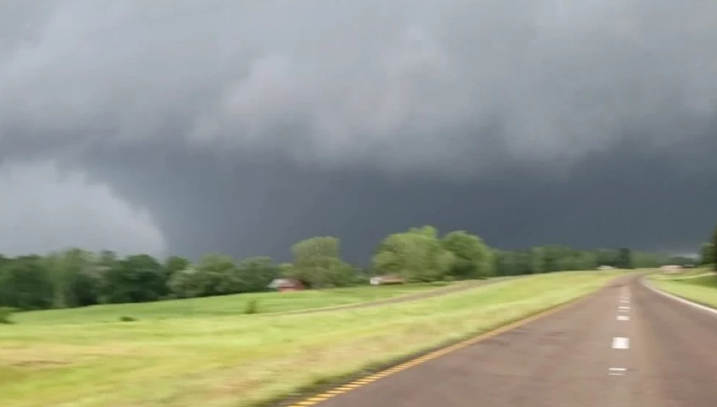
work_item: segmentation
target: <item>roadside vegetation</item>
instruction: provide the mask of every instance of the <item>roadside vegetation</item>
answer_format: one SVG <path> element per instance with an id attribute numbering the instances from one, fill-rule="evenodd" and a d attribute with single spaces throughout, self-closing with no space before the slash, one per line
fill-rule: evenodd
<path id="1" fill-rule="evenodd" d="M 369 368 L 445 342 L 480 333 L 566 302 L 596 290 L 621 273 L 617 271 L 588 271 L 546 274 L 505 281 L 478 288 L 423 300 L 369 308 L 303 315 L 207 315 L 201 318 L 99 322 L 90 314 L 84 321 L 71 310 L 55 310 L 52 325 L 44 318 L 30 318 L 7 329 L 0 329 L 0 390 L 4 404 L 20 407 L 56 406 L 75 407 L 135 406 L 144 407 L 205 405 L 210 407 L 247 406 L 289 396 L 299 389 Z"/>
<path id="2" fill-rule="evenodd" d="M 694 268 L 689 268 L 683 269 L 678 272 L 669 273 L 656 273 L 651 275 L 650 278 L 654 280 L 664 280 L 677 281 L 715 275 L 715 272 L 708 267 L 698 267 Z"/>
<path id="3" fill-rule="evenodd" d="M 656 273 L 651 275 L 650 279 L 653 285 L 666 292 L 715 308 L 717 307 L 717 226 L 715 229 L 709 241 L 702 244 L 700 251 L 700 267 L 692 269 L 687 269 L 675 274 L 670 274 Z"/>
<path id="4" fill-rule="evenodd" d="M 710 240 L 702 245 L 700 253 L 701 253 L 701 262 L 703 266 L 711 269 L 712 270 L 717 271 L 717 226 L 716 226 Z"/>
<path id="5" fill-rule="evenodd" d="M 701 274 L 696 274 L 691 277 L 667 276 L 660 276 L 656 275 L 651 278 L 651 282 L 655 287 L 664 291 L 717 309 L 717 275 L 712 271 L 705 269 L 700 269 Z"/>
<path id="6" fill-rule="evenodd" d="M 138 254 L 121 257 L 111 251 L 95 253 L 76 248 L 42 255 L 33 254 L 14 257 L 0 256 L 0 307 L 8 307 L 19 311 L 74 308 L 111 304 L 141 303 L 255 293 L 270 291 L 269 284 L 277 278 L 295 279 L 308 289 L 321 289 L 367 285 L 372 276 L 393 275 L 408 283 L 445 282 L 493 277 L 548 273 L 559 271 L 596 269 L 599 265 L 626 269 L 657 267 L 671 262 L 669 256 L 632 251 L 628 248 L 580 250 L 564 246 L 541 246 L 520 250 L 502 250 L 489 247 L 479 236 L 463 231 L 454 231 L 441 236 L 435 228 L 426 226 L 389 235 L 379 243 L 377 250 L 365 267 L 349 263 L 342 258 L 340 241 L 333 237 L 315 237 L 296 243 L 291 249 L 291 262 L 278 262 L 266 256 L 238 259 L 215 253 L 207 255 L 195 262 L 178 256 L 158 259 L 146 254 Z M 258 305 L 258 312 L 281 311 L 270 304 Z M 193 309 L 193 302 L 186 302 L 184 307 L 188 313 Z"/>
<path id="7" fill-rule="evenodd" d="M 583 295 L 597 288 L 624 269 L 654 267 L 671 263 L 668 256 L 633 251 L 627 248 L 586 250 L 554 245 L 517 250 L 491 249 L 479 236 L 460 230 L 441 235 L 434 227 L 425 226 L 386 236 L 364 268 L 344 260 L 338 238 L 326 236 L 301 240 L 290 249 L 291 262 L 278 262 L 268 257 L 237 259 L 214 252 L 194 261 L 176 256 L 161 260 L 146 254 L 120 256 L 110 250 L 94 253 L 76 248 L 42 255 L 0 256 L 0 392 L 4 404 L 20 407 L 146 407 L 204 405 L 217 407 L 247 405 L 286 396 L 295 390 L 350 373 L 451 340 L 484 331 Z M 522 275 L 527 277 L 507 280 L 477 288 L 403 303 L 308 314 L 298 311 L 344 306 L 411 295 L 490 278 Z M 401 284 L 394 286 L 369 286 L 369 280 L 376 275 Z M 294 281 L 296 292 L 268 293 L 284 286 L 277 279 Z"/>

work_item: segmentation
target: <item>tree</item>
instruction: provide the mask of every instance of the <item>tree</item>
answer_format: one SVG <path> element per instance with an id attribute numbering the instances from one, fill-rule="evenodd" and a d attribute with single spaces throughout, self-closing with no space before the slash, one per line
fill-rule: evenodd
<path id="1" fill-rule="evenodd" d="M 240 261 L 237 267 L 241 279 L 244 285 L 243 290 L 246 292 L 258 292 L 268 290 L 267 286 L 276 278 L 280 276 L 280 270 L 278 266 L 273 264 L 271 257 L 250 257 Z"/>
<path id="2" fill-rule="evenodd" d="M 297 243 L 291 248 L 294 258 L 294 263 L 290 270 L 284 270 L 289 272 L 289 277 L 296 278 L 313 288 L 348 285 L 353 279 L 353 268 L 340 259 L 340 241 L 334 237 L 325 236 L 307 239 Z"/>
<path id="3" fill-rule="evenodd" d="M 34 255 L 18 257 L 10 262 L 4 264 L 0 272 L 0 305 L 26 310 L 46 309 L 52 306 L 53 288 L 49 274 L 41 257 Z"/>
<path id="4" fill-rule="evenodd" d="M 281 263 L 277 266 L 280 276 L 286 278 L 290 277 L 294 275 L 293 268 L 293 264 L 285 262 Z"/>
<path id="5" fill-rule="evenodd" d="M 593 270 L 598 267 L 597 256 L 593 253 L 588 251 L 578 252 L 576 263 L 577 263 L 577 270 Z"/>
<path id="6" fill-rule="evenodd" d="M 711 265 L 716 263 L 717 255 L 715 251 L 715 245 L 711 242 L 707 242 L 702 245 L 701 250 L 701 264 L 706 265 Z"/>
<path id="7" fill-rule="evenodd" d="M 165 260 L 164 267 L 168 280 L 175 273 L 184 270 L 188 268 L 190 264 L 189 260 L 185 258 L 177 256 L 170 256 Z"/>
<path id="8" fill-rule="evenodd" d="M 47 271 L 49 281 L 52 286 L 53 296 L 52 302 L 54 308 L 65 308 L 69 306 L 67 298 L 69 291 L 69 282 L 72 277 L 66 274 L 71 270 L 65 266 L 64 257 L 61 253 L 50 253 L 40 260 Z"/>
<path id="9" fill-rule="evenodd" d="M 616 264 L 617 267 L 623 269 L 633 269 L 632 259 L 632 255 L 630 249 L 626 248 L 619 248 Z"/>
<path id="10" fill-rule="evenodd" d="M 438 238 L 435 228 L 426 226 L 417 229 L 413 228 L 407 232 L 392 234 L 384 239 L 372 259 L 373 267 L 383 273 L 399 275 L 408 281 L 432 281 L 444 279 L 448 274 L 455 263 L 456 257 L 452 252 L 445 249 L 442 243 Z"/>
<path id="11" fill-rule="evenodd" d="M 200 291 L 202 296 L 231 294 L 243 292 L 244 283 L 241 278 L 234 260 L 231 256 L 214 253 L 204 256 L 195 267 L 197 273 L 194 280 L 199 285 Z"/>
<path id="12" fill-rule="evenodd" d="M 546 263 L 544 249 L 541 247 L 535 247 L 530 249 L 530 260 L 531 258 L 530 272 L 533 274 L 537 274 L 545 272 L 546 268 L 545 267 Z"/>
<path id="13" fill-rule="evenodd" d="M 442 240 L 442 247 L 454 255 L 455 259 L 448 273 L 455 278 L 460 279 L 476 278 L 487 277 L 493 273 L 493 264 L 492 253 L 484 242 L 477 236 L 464 231 L 456 231 L 446 234 Z"/>
<path id="14" fill-rule="evenodd" d="M 49 253 L 43 260 L 48 271 L 53 288 L 53 307 L 58 308 L 74 307 L 94 304 L 98 303 L 98 291 L 100 284 L 100 277 L 94 272 L 97 265 L 102 263 L 102 253 L 99 258 L 92 253 L 78 248 L 72 248 L 62 252 Z"/>
<path id="15" fill-rule="evenodd" d="M 204 276 L 194 268 L 189 267 L 187 268 L 173 273 L 167 283 L 170 292 L 174 298 L 192 298 L 205 296 L 205 285 L 202 280 Z"/>
<path id="16" fill-rule="evenodd" d="M 562 270 L 560 260 L 565 257 L 565 248 L 561 246 L 554 246 L 545 246 L 541 247 L 544 255 L 544 272 L 553 272 Z"/>
<path id="17" fill-rule="evenodd" d="M 114 267 L 120 261 L 117 255 L 114 251 L 108 250 L 102 250 L 97 256 L 97 264 L 102 268 L 108 269 Z"/>
<path id="18" fill-rule="evenodd" d="M 146 302 L 159 300 L 167 294 L 166 275 L 161 264 L 151 256 L 146 254 L 127 256 L 104 273 L 103 286 L 103 302 L 112 303 Z"/>
<path id="19" fill-rule="evenodd" d="M 491 274 L 513 275 L 570 270 L 586 270 L 601 265 L 631 264 L 638 267 L 653 267 L 675 262 L 692 265 L 693 258 L 672 258 L 664 254 L 633 252 L 628 249 L 614 250 L 580 250 L 566 246 L 554 245 L 540 246 L 518 250 L 498 250 L 487 247 L 479 237 L 463 231 L 450 232 L 441 239 L 435 227 L 423 226 L 387 236 L 380 244 L 372 259 L 372 266 L 363 270 L 351 266 L 340 258 L 340 241 L 333 237 L 316 237 L 299 242 L 292 247 L 295 262 L 274 265 L 269 257 L 251 257 L 236 263 L 229 255 L 207 254 L 195 265 L 182 257 L 170 256 L 162 263 L 146 254 L 128 256 L 121 259 L 114 252 L 107 250 L 95 253 L 76 248 L 40 256 L 35 255 L 12 258 L 0 255 L 0 306 L 33 309 L 77 307 L 109 302 L 120 303 L 153 301 L 168 298 L 185 298 L 264 291 L 271 280 L 280 276 L 297 278 L 312 288 L 363 284 L 369 275 L 397 274 L 409 281 L 429 281 L 453 278 L 474 278 Z M 717 235 L 716 229 L 712 241 L 702 247 L 702 262 L 716 263 L 715 242 Z"/>

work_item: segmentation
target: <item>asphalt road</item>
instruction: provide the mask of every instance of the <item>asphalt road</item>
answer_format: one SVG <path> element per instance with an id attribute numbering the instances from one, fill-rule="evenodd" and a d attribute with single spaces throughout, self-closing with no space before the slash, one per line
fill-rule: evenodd
<path id="1" fill-rule="evenodd" d="M 595 295 L 572 306 L 486 340 L 353 389 L 317 403 L 295 404 L 325 407 L 461 407 L 476 406 L 499 407 L 716 407 L 717 400 L 717 316 L 654 293 L 640 284 L 634 275 L 619 279 Z"/>

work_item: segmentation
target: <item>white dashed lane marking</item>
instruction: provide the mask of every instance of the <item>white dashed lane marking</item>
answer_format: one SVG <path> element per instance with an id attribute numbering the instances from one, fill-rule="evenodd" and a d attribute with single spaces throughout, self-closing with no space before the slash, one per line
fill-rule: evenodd
<path id="1" fill-rule="evenodd" d="M 624 337 L 615 337 L 613 338 L 612 347 L 614 349 L 629 349 L 629 339 Z"/>
<path id="2" fill-rule="evenodd" d="M 614 368 L 609 368 L 609 370 L 608 374 L 612 376 L 624 376 L 627 369 L 625 368 L 620 368 L 612 367 Z"/>
<path id="3" fill-rule="evenodd" d="M 616 316 L 616 321 L 629 321 L 631 317 L 623 314 L 629 313 L 630 307 L 629 305 L 630 301 L 629 292 L 624 287 L 619 298 L 618 313 Z M 629 349 L 629 338 L 625 337 L 614 337 L 612 343 L 612 349 L 624 350 Z M 608 376 L 625 376 L 627 369 L 620 367 L 610 367 L 608 370 Z"/>

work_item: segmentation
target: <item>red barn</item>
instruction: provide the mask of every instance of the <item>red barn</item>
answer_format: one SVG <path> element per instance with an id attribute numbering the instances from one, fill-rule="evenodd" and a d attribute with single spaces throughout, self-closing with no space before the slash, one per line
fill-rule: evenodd
<path id="1" fill-rule="evenodd" d="M 307 289 L 300 281 L 296 279 L 284 278 L 279 278 L 281 279 L 276 279 L 271 282 L 268 287 L 271 288 L 278 290 L 276 291 L 284 292 L 299 291 Z"/>

